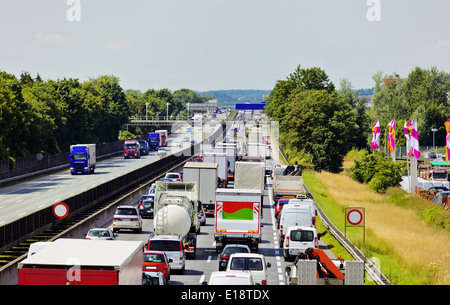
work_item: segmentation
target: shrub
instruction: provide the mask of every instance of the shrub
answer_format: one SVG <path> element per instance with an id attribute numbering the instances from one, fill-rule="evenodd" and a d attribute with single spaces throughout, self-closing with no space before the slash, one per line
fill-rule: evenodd
<path id="1" fill-rule="evenodd" d="M 393 162 L 391 158 L 387 158 L 384 152 L 375 151 L 372 153 L 368 153 L 365 149 L 349 170 L 349 174 L 352 179 L 361 183 L 367 183 L 374 192 L 381 193 L 385 193 L 388 187 L 393 186 L 399 186 L 402 179 L 403 164 Z"/>

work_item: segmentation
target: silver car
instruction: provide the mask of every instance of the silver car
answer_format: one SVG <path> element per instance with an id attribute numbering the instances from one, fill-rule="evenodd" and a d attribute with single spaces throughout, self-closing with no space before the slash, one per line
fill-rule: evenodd
<path id="1" fill-rule="evenodd" d="M 122 229 L 128 229 L 132 230 L 136 232 L 142 232 L 142 218 L 137 207 L 133 206 L 118 206 L 115 212 L 113 219 L 113 231 L 114 233 Z"/>
<path id="2" fill-rule="evenodd" d="M 94 229 L 90 229 L 86 235 L 85 239 L 92 240 L 115 240 L 116 234 L 114 234 L 112 230 L 108 228 L 92 228 Z"/>

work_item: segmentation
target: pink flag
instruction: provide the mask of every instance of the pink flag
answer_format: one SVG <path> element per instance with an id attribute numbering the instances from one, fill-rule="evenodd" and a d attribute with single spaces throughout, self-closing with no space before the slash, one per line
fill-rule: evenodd
<path id="1" fill-rule="evenodd" d="M 417 122 L 413 120 L 408 124 L 409 135 L 410 137 L 410 148 L 408 154 L 410 156 L 414 156 L 417 160 L 421 155 L 419 148 L 418 131 L 417 126 Z"/>
<path id="2" fill-rule="evenodd" d="M 379 149 L 380 133 L 380 124 L 378 120 L 376 120 L 374 125 L 372 129 L 373 134 L 371 146 L 371 149 Z"/>

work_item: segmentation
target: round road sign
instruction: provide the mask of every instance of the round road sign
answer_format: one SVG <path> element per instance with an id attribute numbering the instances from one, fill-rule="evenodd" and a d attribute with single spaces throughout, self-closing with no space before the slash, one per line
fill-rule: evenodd
<path id="1" fill-rule="evenodd" d="M 53 207 L 53 212 L 54 216 L 61 219 L 66 217 L 68 215 L 69 211 L 69 210 L 68 206 L 64 203 L 61 202 L 56 204 Z"/>
<path id="2" fill-rule="evenodd" d="M 362 222 L 363 218 L 363 215 L 360 210 L 356 209 L 353 209 L 349 211 L 347 215 L 347 221 L 352 225 L 358 225 Z"/>

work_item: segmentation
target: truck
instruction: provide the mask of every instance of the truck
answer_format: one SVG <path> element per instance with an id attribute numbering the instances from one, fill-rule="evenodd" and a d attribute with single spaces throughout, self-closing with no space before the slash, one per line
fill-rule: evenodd
<path id="1" fill-rule="evenodd" d="M 68 157 L 70 162 L 70 172 L 72 175 L 80 173 L 91 174 L 89 173 L 94 173 L 96 165 L 96 144 L 76 144 L 70 146 L 70 153 Z"/>
<path id="2" fill-rule="evenodd" d="M 252 161 L 265 161 L 266 157 L 266 145 L 261 143 L 259 143 L 249 142 L 247 145 L 247 149 L 246 154 L 243 159 L 245 160 Z"/>
<path id="3" fill-rule="evenodd" d="M 202 156 L 203 160 L 203 162 L 212 163 L 218 163 L 218 187 L 225 188 L 227 187 L 228 183 L 228 162 L 226 153 L 205 152 Z"/>
<path id="4" fill-rule="evenodd" d="M 265 162 L 255 162 L 237 161 L 236 164 L 236 171 L 235 178 L 234 187 L 238 189 L 253 189 L 260 190 L 263 197 L 265 186 Z M 261 202 L 263 202 L 263 198 L 261 198 Z"/>
<path id="5" fill-rule="evenodd" d="M 228 181 L 234 181 L 235 173 L 235 165 L 237 157 L 237 144 L 235 143 L 225 142 L 227 143 L 221 142 L 217 142 L 214 149 L 214 152 L 219 153 L 224 153 L 227 155 L 228 175 Z"/>
<path id="6" fill-rule="evenodd" d="M 125 140 L 124 145 L 124 158 L 126 159 L 130 157 L 136 158 L 140 158 L 140 146 L 138 141 L 136 140 Z"/>
<path id="7" fill-rule="evenodd" d="M 252 252 L 257 252 L 259 244 L 261 241 L 261 211 L 262 207 L 261 198 L 261 191 L 254 189 L 224 189 L 218 188 L 216 191 L 215 224 L 214 238 L 217 252 L 220 253 L 227 244 L 247 244 Z"/>
<path id="8" fill-rule="evenodd" d="M 187 258 L 194 258 L 196 254 L 196 248 L 197 234 L 200 230 L 200 224 L 198 220 L 198 195 L 196 182 L 167 182 L 157 181 L 156 184 L 154 208 L 154 231 L 157 236 L 170 235 L 180 236 L 185 247 Z"/>
<path id="9" fill-rule="evenodd" d="M 305 194 L 302 177 L 300 176 L 279 175 L 274 172 L 273 179 L 273 191 L 274 199 L 277 200 L 281 198 L 304 198 Z"/>
<path id="10" fill-rule="evenodd" d="M 339 259 L 331 259 L 323 250 L 315 248 L 309 248 L 304 251 L 306 252 L 298 254 L 293 263 L 285 267 L 285 285 L 364 285 L 365 265 L 364 261 L 346 261 Z"/>
<path id="11" fill-rule="evenodd" d="M 160 147 L 167 147 L 168 138 L 168 134 L 167 130 L 156 130 L 155 133 L 159 133 L 160 135 Z"/>
<path id="12" fill-rule="evenodd" d="M 207 215 L 214 215 L 216 190 L 217 186 L 217 177 L 218 165 L 217 163 L 195 162 L 186 162 L 183 169 L 183 178 L 185 182 L 191 182 L 193 181 L 197 183 L 198 199 L 201 206 Z"/>
<path id="13" fill-rule="evenodd" d="M 156 133 L 156 132 L 154 133 L 148 133 L 148 138 L 149 150 L 152 151 L 158 151 L 158 150 L 161 145 L 161 138 L 160 133 Z"/>
<path id="14" fill-rule="evenodd" d="M 143 242 L 139 241 L 126 241 L 116 240 L 111 242 L 99 240 L 61 238 L 52 242 L 44 248 L 40 250 L 33 255 L 19 262 L 18 267 L 18 285 L 142 285 L 143 246 Z"/>

